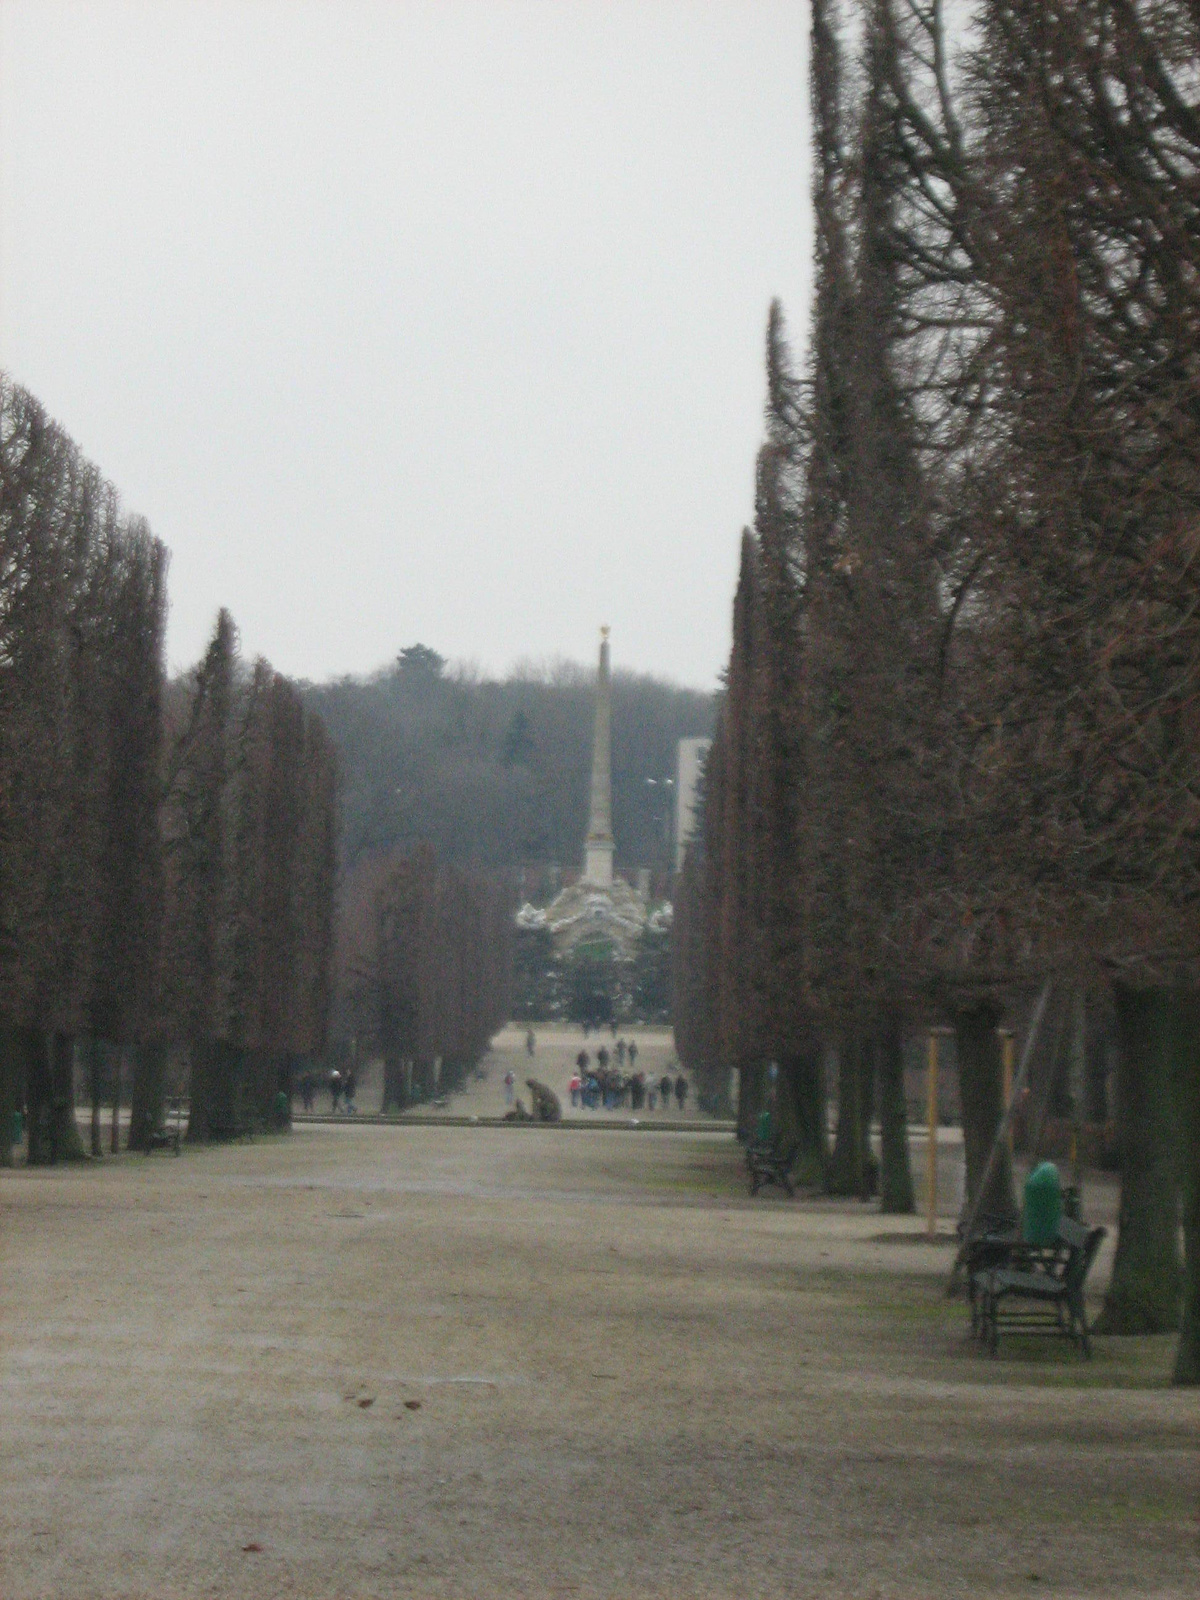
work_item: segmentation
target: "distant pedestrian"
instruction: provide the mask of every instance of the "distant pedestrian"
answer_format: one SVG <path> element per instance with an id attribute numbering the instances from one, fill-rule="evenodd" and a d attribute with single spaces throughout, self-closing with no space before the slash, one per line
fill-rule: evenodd
<path id="1" fill-rule="evenodd" d="M 576 1108 L 579 1106 L 582 1089 L 582 1077 L 578 1068 L 569 1081 L 569 1092 L 571 1105 Z"/>
<path id="2" fill-rule="evenodd" d="M 626 1060 L 627 1048 L 624 1038 L 617 1040 L 616 1049 L 616 1054 L 619 1066 L 623 1068 Z"/>
<path id="3" fill-rule="evenodd" d="M 678 1104 L 679 1113 L 683 1112 L 688 1092 L 688 1084 L 682 1073 L 677 1076 L 674 1087 L 676 1099 Z"/>
<path id="4" fill-rule="evenodd" d="M 506 1072 L 504 1078 L 505 1102 L 507 1106 L 512 1107 L 514 1100 L 515 1074 L 511 1069 Z"/>
<path id="5" fill-rule="evenodd" d="M 346 1073 L 343 1082 L 343 1091 L 345 1102 L 345 1111 L 349 1114 L 356 1114 L 356 1075 L 352 1069 Z"/>
<path id="6" fill-rule="evenodd" d="M 658 1084 L 662 1107 L 665 1111 L 669 1111 L 673 1087 L 673 1082 L 669 1075 L 665 1073 Z"/>
<path id="7" fill-rule="evenodd" d="M 638 1048 L 635 1040 L 630 1040 L 628 1044 L 628 1058 L 631 1071 L 635 1068 L 638 1052 Z"/>
<path id="8" fill-rule="evenodd" d="M 306 1113 L 312 1113 L 316 1085 L 314 1075 L 311 1071 L 305 1071 L 300 1080 L 300 1091 L 303 1108 Z"/>
<path id="9" fill-rule="evenodd" d="M 528 1056 L 532 1058 L 534 1056 L 536 1048 L 536 1037 L 534 1032 L 531 1028 L 527 1033 L 526 1038 L 525 1045 Z"/>
<path id="10" fill-rule="evenodd" d="M 599 1066 L 602 1071 L 606 1071 L 609 1065 L 610 1059 L 609 1052 L 605 1046 L 601 1046 L 597 1053 L 597 1061 Z"/>
<path id="11" fill-rule="evenodd" d="M 657 1088 L 651 1083 L 647 1095 L 648 1108 L 650 1112 L 654 1112 L 657 1108 L 658 1094 Z"/>

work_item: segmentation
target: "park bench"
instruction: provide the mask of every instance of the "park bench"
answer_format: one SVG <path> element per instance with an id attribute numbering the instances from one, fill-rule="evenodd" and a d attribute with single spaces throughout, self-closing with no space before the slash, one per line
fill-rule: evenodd
<path id="1" fill-rule="evenodd" d="M 157 1126 L 148 1130 L 143 1148 L 147 1155 L 156 1149 L 171 1149 L 177 1157 L 180 1153 L 182 1132 L 183 1100 L 173 1099 L 167 1102 L 163 1118 Z"/>
<path id="2" fill-rule="evenodd" d="M 746 1162 L 750 1180 L 750 1195 L 755 1196 L 763 1184 L 772 1183 L 782 1187 L 791 1198 L 796 1194 L 791 1174 L 797 1158 L 799 1146 L 797 1141 L 791 1141 L 785 1147 L 766 1142 L 753 1142 L 746 1146 Z"/>
<path id="3" fill-rule="evenodd" d="M 986 1235 L 972 1242 L 973 1263 L 969 1278 L 973 1329 L 993 1355 L 997 1354 L 1000 1329 L 1026 1333 L 1058 1333 L 1078 1343 L 1085 1356 L 1091 1356 L 1083 1287 L 1106 1231 L 1063 1215 L 1059 1220 L 1052 1244 L 1030 1245 L 1015 1237 L 1008 1239 Z"/>

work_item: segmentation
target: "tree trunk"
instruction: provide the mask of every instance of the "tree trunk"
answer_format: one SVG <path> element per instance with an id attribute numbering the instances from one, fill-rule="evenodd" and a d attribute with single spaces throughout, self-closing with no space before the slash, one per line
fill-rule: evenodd
<path id="1" fill-rule="evenodd" d="M 910 1163 L 904 1078 L 904 1040 L 899 1017 L 893 1010 L 885 1010 L 882 1018 L 878 1070 L 878 1087 L 881 1133 L 881 1156 L 879 1190 L 881 1212 L 887 1214 L 911 1214 L 916 1210 Z"/>
<path id="2" fill-rule="evenodd" d="M 279 1052 L 275 1058 L 275 1071 L 274 1075 L 275 1091 L 272 1109 L 272 1127 L 290 1130 L 292 1125 L 292 1109 L 296 1080 L 300 1064 L 297 1056 L 290 1052 Z M 284 1096 L 284 1102 L 279 1100 L 280 1095 Z"/>
<path id="3" fill-rule="evenodd" d="M 134 1052 L 133 1081 L 131 1091 L 131 1117 L 128 1143 L 131 1149 L 148 1149 L 151 1135 L 163 1124 L 163 1100 L 168 1048 L 164 1041 L 150 1041 L 136 1046 Z"/>
<path id="4" fill-rule="evenodd" d="M 381 1113 L 406 1109 L 407 1102 L 407 1087 L 404 1058 L 390 1049 L 384 1056 L 383 1079 L 383 1087 L 381 1101 Z"/>
<path id="5" fill-rule="evenodd" d="M 236 1051 L 236 1071 L 241 1083 L 241 1099 L 245 1121 L 258 1132 L 273 1126 L 273 1102 L 276 1089 L 276 1059 L 273 1051 L 263 1048 Z"/>
<path id="6" fill-rule="evenodd" d="M 985 1000 L 952 1011 L 957 1053 L 967 1174 L 967 1208 L 975 1206 L 1003 1115 L 1002 1045 L 997 1030 L 1001 1014 L 999 1008 Z M 980 1216 L 1011 1220 L 1019 1213 L 1014 1197 L 1011 1157 L 1006 1144 L 1002 1143 L 992 1167 L 992 1174 L 979 1205 Z"/>
<path id="7" fill-rule="evenodd" d="M 782 1081 L 789 1087 L 798 1149 L 796 1175 L 800 1182 L 816 1186 L 824 1185 L 827 1156 L 826 1143 L 826 1109 L 822 1050 L 818 1043 L 806 1050 L 786 1057 L 780 1064 Z"/>
<path id="8" fill-rule="evenodd" d="M 1174 1102 L 1182 1195 L 1185 1267 L 1181 1324 L 1172 1382 L 1177 1385 L 1200 1386 L 1200 994 L 1193 990 L 1176 998 L 1173 1046 Z"/>
<path id="9" fill-rule="evenodd" d="M 826 1190 L 829 1194 L 869 1198 L 872 1189 L 873 1165 L 870 1148 L 871 1088 L 872 1066 L 868 1040 L 861 1027 L 856 1025 L 845 1029 L 838 1056 L 838 1116 L 833 1153 L 827 1169 Z"/>
<path id="10" fill-rule="evenodd" d="M 738 1063 L 739 1075 L 739 1092 L 737 1118 L 737 1137 L 744 1143 L 752 1142 L 756 1135 L 759 1114 L 767 1105 L 767 1101 L 766 1063 L 759 1060 L 743 1060 Z"/>
<path id="11" fill-rule="evenodd" d="M 432 1057 L 416 1057 L 414 1067 L 414 1098 L 421 1102 L 427 1102 L 434 1097 L 434 1069 Z"/>
<path id="12" fill-rule="evenodd" d="M 212 1100 L 211 1067 L 212 1042 L 205 1039 L 195 1038 L 190 1042 L 188 1079 L 189 1113 L 186 1138 L 189 1143 L 207 1142 L 210 1136 L 210 1109 Z"/>
<path id="13" fill-rule="evenodd" d="M 51 1072 L 50 1137 L 55 1159 L 74 1162 L 88 1160 L 78 1129 L 75 1112 L 74 1038 L 64 1033 L 56 1033 L 53 1037 L 51 1055 Z"/>
<path id="14" fill-rule="evenodd" d="M 49 1038 L 41 1029 L 18 1029 L 21 1053 L 23 1058 L 27 1115 L 28 1161 L 29 1166 L 52 1165 L 57 1157 L 52 1102 Z"/>
<path id="15" fill-rule="evenodd" d="M 1162 1333 L 1178 1328 L 1182 1269 L 1178 1247 L 1179 1191 L 1171 1102 L 1172 1008 L 1166 991 L 1155 989 L 1138 990 L 1115 984 L 1114 995 L 1118 1031 L 1117 1110 L 1121 1181 L 1117 1247 L 1108 1294 L 1096 1331 L 1108 1334 Z"/>
<path id="16" fill-rule="evenodd" d="M 84 1046 L 87 1069 L 90 1106 L 90 1153 L 93 1158 L 102 1157 L 101 1088 L 101 1073 L 102 1049 L 100 1041 L 92 1035 L 84 1041 Z"/>
<path id="17" fill-rule="evenodd" d="M 119 1122 L 123 1071 L 124 1067 L 124 1047 L 115 1047 L 112 1054 L 112 1102 L 110 1140 L 111 1154 L 118 1154 L 120 1149 Z"/>
<path id="18" fill-rule="evenodd" d="M 189 1142 L 208 1142 L 234 1138 L 240 1126 L 239 1081 L 241 1070 L 240 1052 L 226 1041 L 200 1039 L 193 1042 L 191 1053 L 191 1080 L 190 1111 L 187 1138 Z"/>
<path id="19" fill-rule="evenodd" d="M 224 1040 L 219 1040 L 213 1046 L 214 1078 L 214 1100 L 210 1137 L 225 1140 L 235 1138 L 244 1125 L 245 1115 L 243 1087 L 245 1080 L 245 1053 Z"/>
<path id="20" fill-rule="evenodd" d="M 15 1118 L 21 1103 L 20 1084 L 21 1057 L 18 1031 L 5 1020 L 0 1020 L 0 1167 L 10 1167 L 14 1164 L 12 1132 Z"/>

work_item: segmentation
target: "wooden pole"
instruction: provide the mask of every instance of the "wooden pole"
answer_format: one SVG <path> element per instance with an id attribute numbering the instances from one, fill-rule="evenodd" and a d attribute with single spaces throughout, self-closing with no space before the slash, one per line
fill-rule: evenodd
<path id="1" fill-rule="evenodd" d="M 1013 1065 L 1014 1043 L 1012 1031 L 1005 1029 L 1002 1034 L 1003 1105 L 1007 1120 L 1006 1139 L 1010 1163 L 1013 1155 L 1013 1139 L 1012 1118 L 1009 1114 L 1013 1099 Z"/>
<path id="2" fill-rule="evenodd" d="M 931 1030 L 928 1037 L 927 1083 L 927 1227 L 930 1238 L 937 1235 L 937 1148 L 938 1102 L 937 1082 L 938 1076 L 938 1034 Z"/>

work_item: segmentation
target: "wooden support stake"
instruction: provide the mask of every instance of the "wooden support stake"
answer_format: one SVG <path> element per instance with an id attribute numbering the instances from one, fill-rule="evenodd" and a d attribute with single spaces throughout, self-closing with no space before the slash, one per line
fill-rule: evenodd
<path id="1" fill-rule="evenodd" d="M 1004 1110 L 1007 1120 L 1006 1140 L 1010 1162 L 1013 1155 L 1013 1136 L 1011 1108 L 1013 1099 L 1013 1065 L 1014 1041 L 1011 1031 L 1005 1030 L 1002 1035 L 1003 1101 Z"/>
<path id="2" fill-rule="evenodd" d="M 936 1236 L 937 1228 L 937 1139 L 938 1117 L 938 1034 L 931 1030 L 928 1037 L 927 1080 L 927 1125 L 928 1133 L 927 1156 L 927 1205 L 928 1209 L 927 1226 L 930 1237 Z"/>

